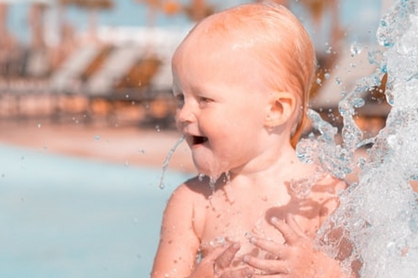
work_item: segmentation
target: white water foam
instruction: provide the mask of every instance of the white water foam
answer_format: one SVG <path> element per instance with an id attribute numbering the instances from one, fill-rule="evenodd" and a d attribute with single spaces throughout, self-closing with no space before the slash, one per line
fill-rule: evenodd
<path id="1" fill-rule="evenodd" d="M 318 235 L 318 245 L 331 255 L 337 257 L 337 249 L 343 243 L 349 242 L 353 249 L 346 252 L 343 263 L 349 269 L 354 261 L 359 261 L 363 264 L 359 276 L 368 278 L 403 277 L 417 277 L 418 269 L 418 219 L 417 196 L 411 188 L 410 181 L 418 179 L 418 14 L 416 1 L 399 0 L 381 20 L 376 39 L 386 50 L 382 53 L 380 61 L 373 60 L 378 66 L 376 73 L 358 81 L 356 88 L 338 105 L 344 120 L 344 126 L 342 132 L 343 142 L 340 146 L 334 142 L 336 129 L 320 119 L 314 112 L 309 113 L 321 135 L 317 138 L 309 138 L 302 141 L 298 146 L 297 150 L 300 158 L 306 162 L 319 162 L 331 173 L 341 178 L 354 169 L 357 162 L 361 165 L 358 183 L 353 184 L 341 195 L 341 206 L 320 231 Z M 392 107 L 385 126 L 374 139 L 364 141 L 362 132 L 356 125 L 353 118 L 355 108 L 363 105 L 361 94 L 380 84 L 380 80 L 386 72 L 388 76 L 386 95 L 388 102 Z M 354 153 L 359 147 L 370 142 L 374 143 L 372 148 L 368 151 L 368 158 L 355 162 Z M 344 232 L 335 237 L 335 231 Z"/>

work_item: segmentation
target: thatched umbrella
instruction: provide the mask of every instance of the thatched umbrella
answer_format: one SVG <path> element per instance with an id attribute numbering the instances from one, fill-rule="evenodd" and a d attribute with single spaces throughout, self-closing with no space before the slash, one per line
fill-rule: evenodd
<path id="1" fill-rule="evenodd" d="M 110 9 L 114 7 L 114 2 L 111 0 L 58 0 L 60 5 L 64 6 L 68 6 L 73 5 L 82 8 L 87 9 L 89 14 L 89 29 L 90 35 L 92 38 L 96 38 L 97 20 L 97 10 L 106 10 Z"/>
<path id="2" fill-rule="evenodd" d="M 318 32 L 321 28 L 321 22 L 322 24 L 326 13 L 329 12 L 330 17 L 330 21 L 329 26 L 331 26 L 329 41 L 329 44 L 332 48 L 332 53 L 317 53 L 318 62 L 319 66 L 317 77 L 322 80 L 325 80 L 324 76 L 333 66 L 337 60 L 339 56 L 341 48 L 341 40 L 343 36 L 343 30 L 341 26 L 339 14 L 339 0 L 300 0 L 300 2 L 307 10 L 312 17 L 313 23 Z M 320 84 L 314 82 L 312 90 L 312 95 L 315 95 L 320 89 Z"/>
<path id="3" fill-rule="evenodd" d="M 155 25 L 155 18 L 158 10 L 163 10 L 166 14 L 171 15 L 177 14 L 179 12 L 185 12 L 187 16 L 191 19 L 196 22 L 201 20 L 215 11 L 214 7 L 210 5 L 209 6 L 205 0 L 191 0 L 189 4 L 181 4 L 179 0 L 136 0 L 136 2 L 143 3 L 147 4 L 150 8 L 147 20 L 148 26 L 152 26 Z"/>
<path id="4" fill-rule="evenodd" d="M 183 10 L 189 18 L 195 22 L 198 22 L 208 16 L 214 13 L 215 11 L 215 7 L 209 4 L 204 0 L 191 0 L 191 2 L 189 5 L 185 5 L 183 6 Z"/>
<path id="5" fill-rule="evenodd" d="M 157 14 L 158 10 L 161 8 L 162 2 L 161 0 L 134 0 L 137 2 L 146 4 L 149 8 L 147 13 L 147 17 L 146 22 L 148 27 L 152 27 L 154 26 L 156 22 L 155 21 Z"/>
<path id="6" fill-rule="evenodd" d="M 31 45 L 32 49 L 41 49 L 45 48 L 44 29 L 44 15 L 45 9 L 50 5 L 44 1 L 33 1 L 30 6 L 28 18 L 29 24 L 30 29 L 31 27 Z"/>
<path id="7" fill-rule="evenodd" d="M 270 0 L 267 2 L 271 2 L 282 5 L 287 6 L 288 2 L 288 0 Z M 266 2 L 266 0 L 256 0 L 256 2 Z"/>
<path id="8" fill-rule="evenodd" d="M 7 25 L 8 9 L 8 4 L 6 3 L 0 3 L 0 39 L 8 33 Z"/>
<path id="9" fill-rule="evenodd" d="M 4 1 L 0 1 L 0 78 L 2 78 L 9 74 L 10 74 L 10 63 L 18 57 L 19 51 L 18 43 L 16 39 L 13 34 L 9 32 L 7 24 L 9 3 L 12 3 L 12 1 L 6 1 L 2 0 Z"/>

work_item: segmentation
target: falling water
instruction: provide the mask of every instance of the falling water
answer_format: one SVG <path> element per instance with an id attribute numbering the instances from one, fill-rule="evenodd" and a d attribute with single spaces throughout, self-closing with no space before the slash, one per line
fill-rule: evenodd
<path id="1" fill-rule="evenodd" d="M 182 136 L 170 150 L 167 155 L 163 163 L 161 176 L 160 178 L 159 187 L 160 189 L 164 189 L 165 185 L 164 183 L 164 179 L 165 173 L 167 169 L 171 158 L 178 146 L 185 140 L 185 136 Z"/>
<path id="2" fill-rule="evenodd" d="M 378 43 L 385 48 L 380 61 L 371 60 L 378 65 L 376 73 L 357 82 L 355 89 L 346 96 L 339 106 L 339 110 L 344 120 L 344 127 L 342 131 L 343 143 L 337 146 L 333 139 L 336 131 L 332 126 L 318 118 L 318 114 L 311 113 L 315 126 L 321 133 L 318 139 L 309 138 L 301 142 L 297 149 L 300 158 L 308 162 L 318 162 L 323 164 L 325 169 L 341 178 L 354 169 L 356 164 L 354 153 L 362 145 L 373 141 L 373 146 L 368 152 L 368 157 L 359 161 L 361 166 L 358 183 L 352 184 L 341 196 L 341 204 L 338 210 L 322 228 L 318 235 L 318 245 L 326 252 L 337 257 L 337 250 L 341 243 L 349 243 L 353 250 L 347 253 L 343 263 L 348 269 L 355 260 L 361 262 L 362 266 L 360 276 L 369 278 L 402 277 L 417 277 L 418 269 L 418 219 L 417 196 L 411 188 L 410 181 L 418 179 L 418 16 L 416 0 L 398 0 L 396 4 L 381 20 L 377 35 Z M 379 86 L 382 78 L 387 72 L 388 78 L 385 94 L 388 102 L 392 107 L 385 126 L 374 139 L 364 140 L 361 130 L 355 125 L 353 117 L 356 107 L 363 105 L 361 94 L 374 86 Z M 343 231 L 342 237 L 336 238 L 331 231 Z"/>

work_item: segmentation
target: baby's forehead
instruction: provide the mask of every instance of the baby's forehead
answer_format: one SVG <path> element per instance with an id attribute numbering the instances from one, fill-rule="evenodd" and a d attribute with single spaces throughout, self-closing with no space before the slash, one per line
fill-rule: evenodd
<path id="1" fill-rule="evenodd" d="M 198 26 L 194 29 L 191 32 L 181 45 L 182 46 L 188 48 L 197 48 L 202 51 L 207 50 L 211 52 L 218 51 L 225 49 L 229 51 L 240 50 L 238 49 L 244 50 L 256 46 L 256 42 L 260 39 L 252 33 L 254 32 L 249 32 L 246 28 L 228 27 L 222 25 L 222 22 L 216 21 L 210 21 Z"/>

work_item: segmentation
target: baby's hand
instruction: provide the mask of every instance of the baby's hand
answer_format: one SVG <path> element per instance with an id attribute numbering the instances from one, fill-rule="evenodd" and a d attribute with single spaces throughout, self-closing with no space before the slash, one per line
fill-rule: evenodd
<path id="1" fill-rule="evenodd" d="M 253 277 L 253 271 L 250 267 L 234 268 L 231 267 L 231 263 L 235 257 L 236 254 L 240 248 L 240 245 L 237 243 L 231 243 L 228 247 L 224 248 L 217 248 L 204 258 L 202 260 L 191 275 L 187 278 L 213 278 L 247 278 Z"/>
<path id="2" fill-rule="evenodd" d="M 215 260 L 213 265 L 214 273 L 214 277 L 218 278 L 234 278 L 253 277 L 253 270 L 248 267 L 237 268 L 231 269 L 231 263 L 235 257 L 236 254 L 240 248 L 240 243 L 232 243 L 229 247 L 224 250 Z"/>
<path id="3" fill-rule="evenodd" d="M 312 239 L 305 235 L 302 230 L 292 217 L 288 216 L 285 221 L 281 221 L 276 218 L 272 218 L 272 223 L 279 231 L 283 236 L 285 240 L 285 244 L 276 243 L 266 239 L 251 237 L 250 242 L 259 248 L 275 256 L 275 259 L 261 259 L 248 255 L 244 256 L 244 262 L 256 269 L 261 270 L 262 274 L 255 275 L 252 277 L 288 277 L 297 278 L 340 277 L 335 275 L 334 268 L 338 263 L 330 258 L 325 257 L 323 253 L 314 250 Z M 331 265 L 327 264 L 331 261 Z"/>

